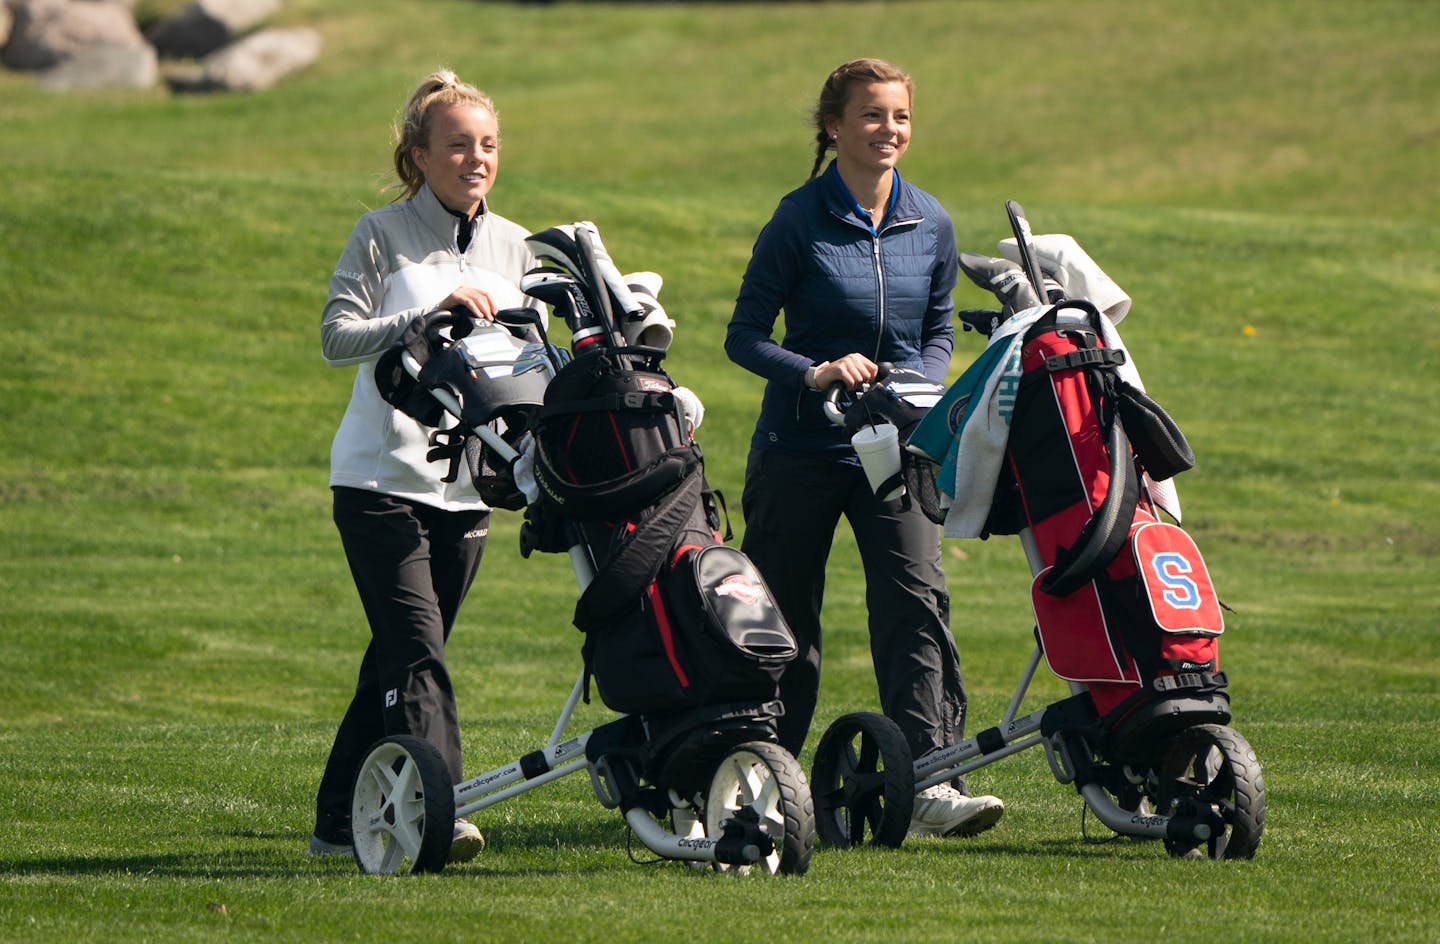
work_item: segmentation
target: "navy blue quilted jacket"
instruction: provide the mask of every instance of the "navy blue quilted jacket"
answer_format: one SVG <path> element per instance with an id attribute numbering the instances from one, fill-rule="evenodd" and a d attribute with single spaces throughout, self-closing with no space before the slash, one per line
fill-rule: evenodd
<path id="1" fill-rule="evenodd" d="M 833 162 L 825 172 L 784 197 L 756 241 L 727 331 L 726 352 L 733 361 L 768 380 L 751 447 L 834 454 L 837 459 L 857 461 L 842 430 L 826 420 L 821 408 L 822 394 L 805 388 L 804 373 L 811 366 L 858 351 L 872 360 L 920 370 L 934 381 L 944 382 L 953 344 L 953 293 L 959 264 L 951 218 L 934 197 L 895 176 L 892 201 L 876 233 L 855 213 Z M 775 321 L 784 310 L 784 335 L 778 344 L 772 337 Z"/>

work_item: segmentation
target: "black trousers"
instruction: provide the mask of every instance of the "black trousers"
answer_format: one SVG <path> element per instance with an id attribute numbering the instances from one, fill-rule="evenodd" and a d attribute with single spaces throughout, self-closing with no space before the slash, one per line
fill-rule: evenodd
<path id="1" fill-rule="evenodd" d="M 821 659 L 821 622 L 826 564 L 840 516 L 845 515 L 855 536 L 863 564 L 871 652 L 882 712 L 899 726 L 916 758 L 962 739 L 966 701 L 955 643 L 949 628 L 949 599 L 940 565 L 940 531 L 919 509 L 900 500 L 882 503 L 873 494 L 861 468 L 825 459 L 775 450 L 752 450 L 748 458 L 742 505 L 746 526 L 742 549 L 762 573 L 798 641 L 800 653 L 781 678 L 781 694 L 786 710 L 778 729 L 781 745 L 798 756 L 811 725 L 819 690 Z"/>
<path id="2" fill-rule="evenodd" d="M 454 783 L 462 779 L 460 736 L 454 694 L 445 659 L 445 646 L 461 605 L 475 577 L 486 542 L 489 512 L 452 512 L 374 492 L 348 488 L 334 488 L 333 515 L 370 628 L 370 642 L 362 658 L 355 693 L 339 727 L 317 793 L 317 834 L 326 839 L 341 839 L 348 832 L 352 781 L 369 747 L 384 735 L 409 734 L 429 740 L 444 756 Z"/>

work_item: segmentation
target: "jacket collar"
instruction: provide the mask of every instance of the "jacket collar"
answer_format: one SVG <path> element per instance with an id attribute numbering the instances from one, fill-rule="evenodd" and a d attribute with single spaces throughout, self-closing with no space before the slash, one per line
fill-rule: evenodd
<path id="1" fill-rule="evenodd" d="M 449 245 L 457 245 L 458 226 L 464 225 L 464 220 L 446 208 L 433 193 L 427 184 L 423 184 L 409 203 L 426 225 L 432 229 Z M 488 212 L 488 202 L 484 199 L 475 218 L 475 226 L 481 225 Z"/>
<path id="2" fill-rule="evenodd" d="M 851 207 L 851 201 L 838 173 L 837 162 L 833 159 L 818 179 L 820 196 L 826 211 L 839 220 L 864 228 L 864 223 L 855 217 Z M 898 194 L 892 196 L 893 205 L 883 221 L 882 226 L 911 222 L 921 219 L 923 215 L 913 198 L 910 189 L 896 169 L 894 173 L 894 185 L 898 190 Z"/>

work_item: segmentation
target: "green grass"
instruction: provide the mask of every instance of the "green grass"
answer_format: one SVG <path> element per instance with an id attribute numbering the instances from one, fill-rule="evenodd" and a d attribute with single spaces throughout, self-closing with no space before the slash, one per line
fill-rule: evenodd
<path id="1" fill-rule="evenodd" d="M 0 327 L 0 659 L 7 683 L 0 732 L 0 941 L 661 940 L 1307 941 L 1434 941 L 1440 862 L 1440 653 L 1431 616 L 1439 574 L 1440 179 L 1432 166 L 1440 125 L 1440 5 L 1420 2 L 1091 3 L 567 4 L 297 0 L 283 16 L 321 29 L 325 55 L 312 69 L 265 94 L 177 98 L 160 91 L 55 97 L 23 75 L 0 74 Z M 1021 199 L 1038 230 L 1071 232 L 1136 300 L 1123 332 L 1152 392 L 1184 426 L 1201 460 L 1180 482 L 1186 518 L 1232 611 L 1223 647 L 1239 729 L 1260 753 L 1269 795 L 1265 839 L 1253 862 L 1172 862 L 1155 843 L 1085 841 L 1079 799 L 1030 751 L 973 775 L 1008 803 L 1001 827 L 971 841 L 911 840 L 900 851 L 818 852 L 805 878 L 739 881 L 628 861 L 624 824 L 572 776 L 483 813 L 490 849 L 476 862 L 419 880 L 363 879 L 347 864 L 302 859 L 315 784 L 367 632 L 328 514 L 328 446 L 352 379 L 319 360 L 317 322 L 330 269 L 357 214 L 383 202 L 392 115 L 417 77 L 443 62 L 494 94 L 506 142 L 495 207 L 532 228 L 592 218 L 621 267 L 662 272 L 666 307 L 681 325 L 670 369 L 705 398 L 708 475 L 738 505 L 745 448 L 761 385 L 720 355 L 725 323 L 756 231 L 811 164 L 806 114 L 828 68 L 861 53 L 891 57 L 917 77 L 916 137 L 904 169 L 952 210 L 960 248 L 988 253 L 1005 233 L 1003 199 Z M 519 558 L 515 515 L 498 515 L 480 579 L 450 645 L 471 772 L 507 762 L 542 741 L 578 667 L 573 578 L 563 557 Z M 976 726 L 999 717 L 1028 651 L 1027 571 L 1015 541 L 945 542 L 956 629 Z M 817 723 L 875 705 L 854 547 L 842 536 L 829 575 L 825 677 Z M 980 348 L 967 334 L 957 343 L 956 373 Z M 581 710 L 580 727 L 610 718 L 598 704 Z M 1062 692 L 1049 676 L 1036 681 L 1037 700 Z M 989 301 L 964 285 L 962 307 Z"/>

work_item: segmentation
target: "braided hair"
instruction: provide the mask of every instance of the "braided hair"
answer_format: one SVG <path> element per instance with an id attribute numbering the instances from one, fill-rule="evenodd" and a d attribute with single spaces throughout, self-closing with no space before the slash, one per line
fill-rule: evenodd
<path id="1" fill-rule="evenodd" d="M 813 179 L 820 171 L 827 151 L 836 146 L 827 126 L 829 120 L 841 120 L 852 83 L 899 83 L 904 85 L 909 95 L 913 98 L 915 86 L 910 75 L 887 61 L 873 58 L 860 58 L 844 63 L 831 72 L 823 86 L 812 116 L 816 131 L 816 156 L 809 177 Z"/>

